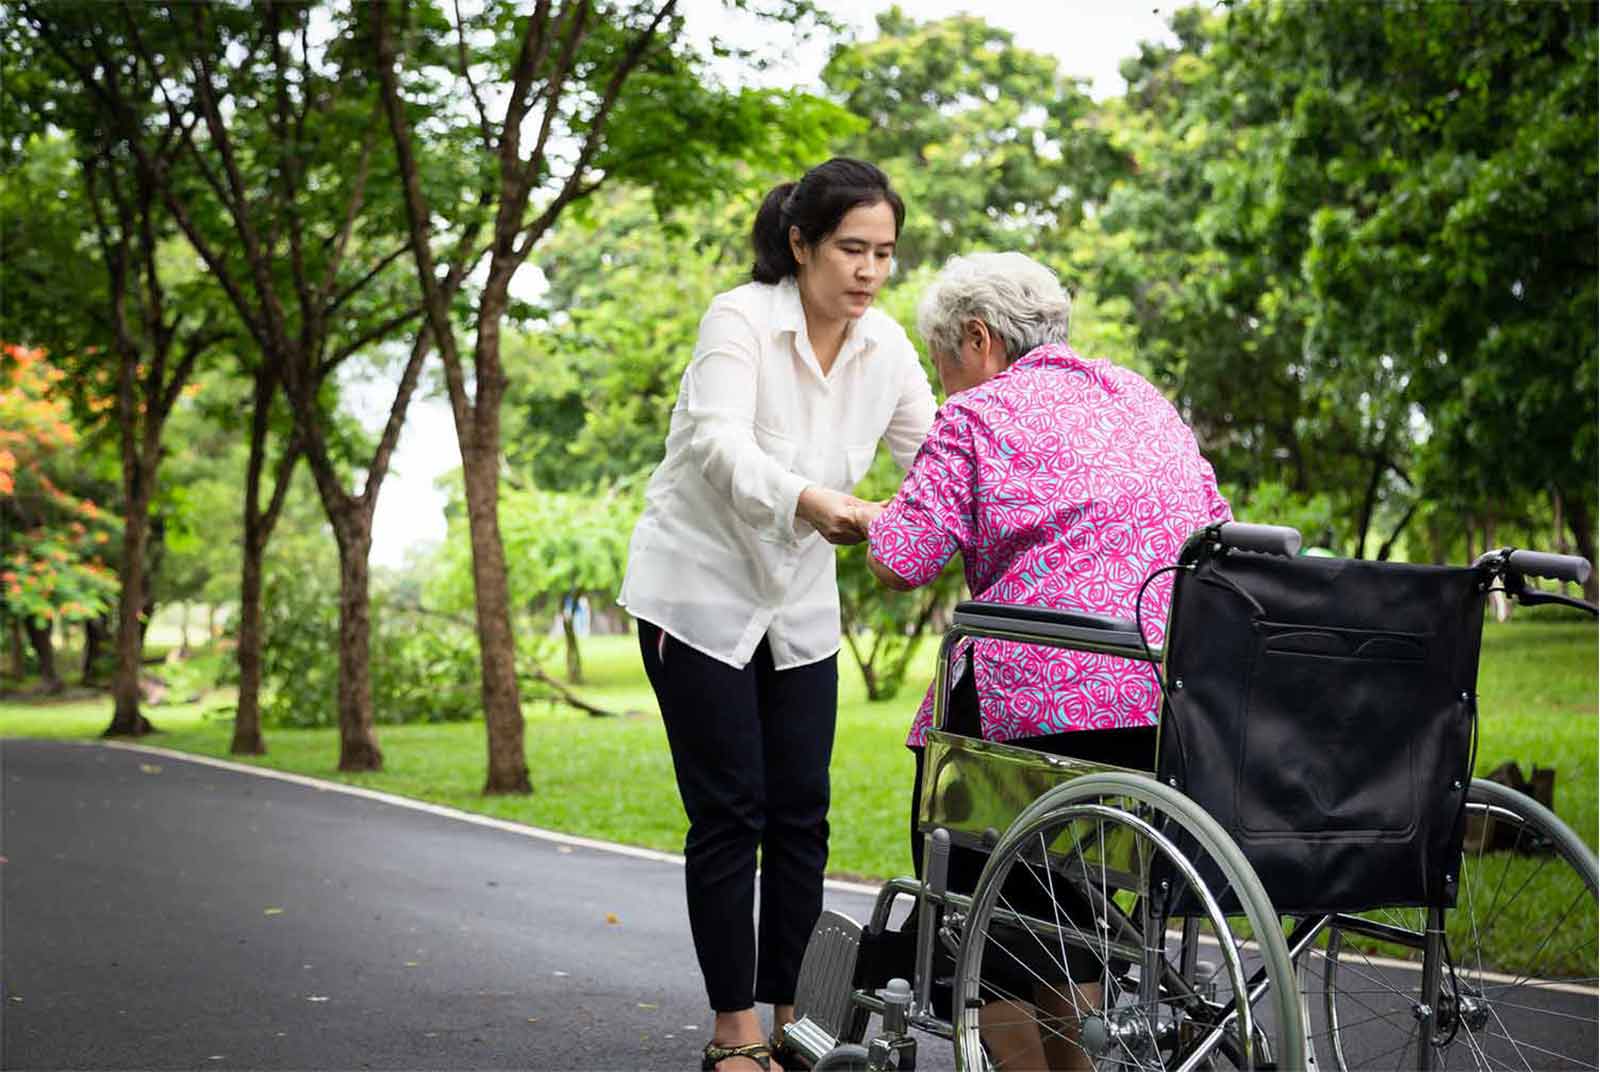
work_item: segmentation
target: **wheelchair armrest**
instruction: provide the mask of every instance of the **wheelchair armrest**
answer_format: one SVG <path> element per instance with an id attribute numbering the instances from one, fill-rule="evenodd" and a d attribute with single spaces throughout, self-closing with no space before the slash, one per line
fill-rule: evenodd
<path id="1" fill-rule="evenodd" d="M 1053 608 L 972 601 L 963 601 L 956 606 L 952 622 L 957 628 L 977 634 L 1045 643 L 1060 647 L 1080 648 L 1141 659 L 1146 659 L 1145 649 L 1135 623 L 1130 620 L 1095 614 L 1058 610 Z M 1159 659 L 1159 649 L 1152 649 L 1152 653 Z"/>

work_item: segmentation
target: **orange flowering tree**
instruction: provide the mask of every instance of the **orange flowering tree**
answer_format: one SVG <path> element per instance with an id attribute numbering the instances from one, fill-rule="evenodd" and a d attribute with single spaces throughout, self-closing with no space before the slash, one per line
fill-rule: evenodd
<path id="1" fill-rule="evenodd" d="M 47 649 L 51 624 L 101 618 L 114 606 L 119 583 L 103 557 L 120 531 L 120 519 L 91 500 L 64 489 L 62 472 L 79 443 L 64 390 L 65 374 L 48 361 L 43 350 L 0 342 L 0 614 L 18 622 L 33 640 L 47 683 L 54 683 L 53 663 Z"/>

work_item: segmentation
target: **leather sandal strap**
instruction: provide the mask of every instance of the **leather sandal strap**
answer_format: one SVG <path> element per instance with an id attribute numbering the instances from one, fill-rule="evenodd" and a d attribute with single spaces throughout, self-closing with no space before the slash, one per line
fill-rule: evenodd
<path id="1" fill-rule="evenodd" d="M 717 1064 L 724 1060 L 737 1057 L 747 1059 L 755 1063 L 765 1072 L 769 1072 L 771 1052 L 768 1043 L 760 1042 L 734 1047 L 721 1046 L 715 1043 L 708 1043 L 703 1051 L 702 1072 L 713 1072 Z"/>

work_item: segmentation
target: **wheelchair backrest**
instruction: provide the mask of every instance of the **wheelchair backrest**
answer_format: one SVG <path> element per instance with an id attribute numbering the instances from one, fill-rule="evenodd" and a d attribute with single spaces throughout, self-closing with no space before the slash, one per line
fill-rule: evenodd
<path id="1" fill-rule="evenodd" d="M 1191 567 L 1176 578 L 1165 655 L 1167 694 L 1157 749 L 1157 776 L 1178 786 L 1222 824 L 1250 859 L 1275 906 L 1283 911 L 1354 910 L 1395 905 L 1453 905 L 1475 724 L 1475 687 L 1487 576 L 1473 569 L 1311 557 L 1290 557 L 1226 550 L 1213 544 L 1198 547 Z"/>

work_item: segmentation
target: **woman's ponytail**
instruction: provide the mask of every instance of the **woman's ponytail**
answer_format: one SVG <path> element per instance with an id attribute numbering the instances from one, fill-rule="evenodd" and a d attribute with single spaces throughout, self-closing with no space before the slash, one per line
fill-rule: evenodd
<path id="1" fill-rule="evenodd" d="M 756 282 L 774 284 L 796 273 L 798 266 L 793 254 L 789 239 L 790 222 L 785 218 L 783 207 L 798 185 L 794 182 L 786 182 L 774 187 L 765 197 L 757 213 L 751 234 L 751 240 L 755 258 L 750 277 Z"/>

